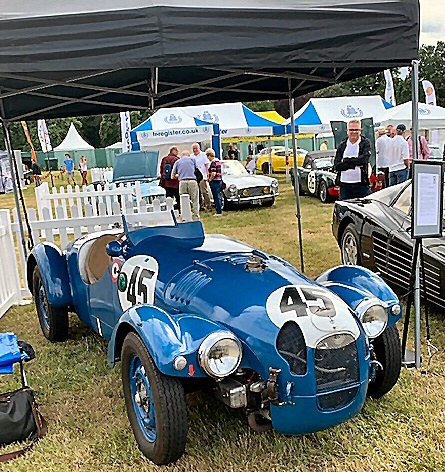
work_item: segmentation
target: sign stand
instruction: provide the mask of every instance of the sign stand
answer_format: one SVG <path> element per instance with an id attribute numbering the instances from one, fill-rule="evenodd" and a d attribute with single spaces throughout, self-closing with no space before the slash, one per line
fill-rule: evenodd
<path id="1" fill-rule="evenodd" d="M 411 233 L 411 237 L 415 242 L 409 288 L 409 292 L 402 340 L 403 364 L 408 367 L 420 368 L 421 363 L 420 320 L 421 271 L 423 276 L 422 288 L 425 307 L 425 314 L 429 357 L 432 357 L 431 349 L 438 350 L 431 344 L 427 301 L 427 297 L 422 239 L 432 237 L 441 237 L 443 229 L 443 186 L 444 182 L 443 171 L 443 163 L 439 161 L 432 161 L 414 160 L 413 163 Z M 406 349 L 411 307 L 414 301 L 415 315 L 414 339 L 415 349 L 414 354 Z"/>

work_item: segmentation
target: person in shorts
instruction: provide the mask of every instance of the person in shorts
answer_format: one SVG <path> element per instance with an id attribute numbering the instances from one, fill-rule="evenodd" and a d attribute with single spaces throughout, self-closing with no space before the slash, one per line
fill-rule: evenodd
<path id="1" fill-rule="evenodd" d="M 66 153 L 64 162 L 65 170 L 67 178 L 67 183 L 69 184 L 70 183 L 70 179 L 72 179 L 74 185 L 76 185 L 76 183 L 74 177 L 75 166 L 74 161 L 71 157 L 69 153 Z"/>

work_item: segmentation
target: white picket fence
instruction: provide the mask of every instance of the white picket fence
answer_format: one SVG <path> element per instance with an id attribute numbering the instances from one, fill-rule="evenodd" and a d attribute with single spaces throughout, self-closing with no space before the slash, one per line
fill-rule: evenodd
<path id="1" fill-rule="evenodd" d="M 112 181 L 113 173 L 113 167 L 107 167 L 105 168 L 94 168 L 90 169 L 91 179 L 92 182 L 110 182 Z"/>
<path id="2" fill-rule="evenodd" d="M 3 316 L 12 305 L 21 301 L 22 297 L 19 273 L 15 247 L 9 210 L 0 210 L 0 258 L 2 265 L 0 272 L 0 317 Z"/>
<path id="3" fill-rule="evenodd" d="M 138 210 L 140 205 L 144 206 L 145 204 L 142 199 L 140 182 L 135 182 L 131 184 L 121 184 L 117 187 L 116 184 L 107 184 L 104 189 L 98 186 L 96 190 L 93 185 L 80 187 L 76 185 L 74 188 L 70 185 L 58 189 L 53 187 L 51 193 L 48 183 L 44 182 L 40 186 L 36 187 L 35 191 L 38 213 L 40 219 L 47 219 L 49 214 L 49 219 L 60 219 L 56 214 L 56 209 L 60 206 L 63 212 L 63 217 L 67 218 L 71 216 L 70 212 L 73 207 L 77 208 L 76 217 L 82 216 L 86 204 L 90 204 L 92 209 L 92 216 L 116 214 L 115 203 L 120 204 L 120 212 L 126 213 L 128 208 L 136 207 Z"/>
<path id="4" fill-rule="evenodd" d="M 104 230 L 117 225 L 122 225 L 122 213 L 130 226 L 142 226 L 173 225 L 178 215 L 173 209 L 173 199 L 169 197 L 162 206 L 157 198 L 150 205 L 140 198 L 136 202 L 133 198 L 133 188 L 128 187 L 110 188 L 105 191 L 83 188 L 54 189 L 51 193 L 46 183 L 36 188 L 36 193 L 38 210 L 28 208 L 28 216 L 34 245 L 45 240 L 56 244 L 62 249 L 66 247 L 70 240 L 92 232 Z M 17 213 L 14 208 L 12 223 L 9 210 L 0 210 L 0 259 L 2 263 L 0 274 L 0 317 L 6 312 L 12 304 L 21 302 L 25 296 L 30 296 L 27 286 L 26 262 L 23 248 L 21 243 Z M 181 222 L 192 221 L 189 195 L 181 195 Z M 136 183 L 136 196 L 140 191 L 140 185 Z"/>

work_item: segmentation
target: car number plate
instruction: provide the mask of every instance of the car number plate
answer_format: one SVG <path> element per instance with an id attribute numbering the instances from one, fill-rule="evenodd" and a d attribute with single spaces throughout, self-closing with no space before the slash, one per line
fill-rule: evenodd
<path id="1" fill-rule="evenodd" d="M 258 199 L 253 199 L 252 202 L 252 204 L 259 204 L 260 202 L 260 200 Z"/>

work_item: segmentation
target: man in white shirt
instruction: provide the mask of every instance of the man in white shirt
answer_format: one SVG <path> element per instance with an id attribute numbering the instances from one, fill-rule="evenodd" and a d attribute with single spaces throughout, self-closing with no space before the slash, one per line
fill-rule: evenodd
<path id="1" fill-rule="evenodd" d="M 198 143 L 193 143 L 192 148 L 193 156 L 195 159 L 197 168 L 202 172 L 203 178 L 199 183 L 199 187 L 200 201 L 201 209 L 205 211 L 211 211 L 212 208 L 209 194 L 208 185 L 208 170 L 210 163 L 205 153 L 201 151 L 200 147 Z"/>
<path id="2" fill-rule="evenodd" d="M 377 159 L 376 166 L 376 176 L 380 173 L 384 173 L 384 188 L 389 187 L 389 179 L 388 156 L 388 148 L 391 138 L 387 135 L 387 131 L 384 126 L 378 127 L 378 137 L 376 140 L 376 155 Z"/>
<path id="3" fill-rule="evenodd" d="M 348 138 L 342 141 L 337 149 L 334 164 L 334 168 L 337 173 L 336 183 L 340 185 L 340 191 L 339 200 L 365 197 L 371 193 L 368 171 L 369 158 L 371 154 L 371 150 L 370 141 L 361 135 L 361 124 L 360 120 L 354 119 L 349 121 L 347 130 Z"/>
<path id="4" fill-rule="evenodd" d="M 388 145 L 388 161 L 387 161 L 389 169 L 389 186 L 404 182 L 408 179 L 409 169 L 409 147 L 402 134 L 406 131 L 406 126 L 403 124 L 398 124 L 396 128 L 397 133 L 390 141 Z"/>

